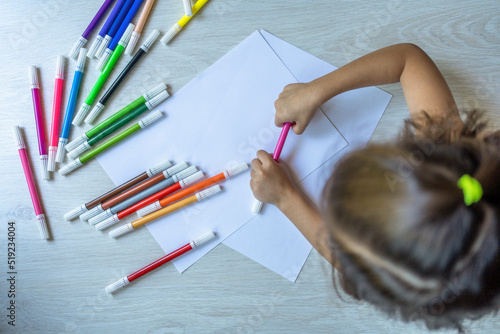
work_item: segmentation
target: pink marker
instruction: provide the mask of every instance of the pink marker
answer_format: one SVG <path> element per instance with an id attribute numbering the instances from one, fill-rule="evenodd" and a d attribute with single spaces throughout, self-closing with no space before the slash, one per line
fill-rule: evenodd
<path id="1" fill-rule="evenodd" d="M 292 124 L 291 122 L 287 122 L 283 124 L 282 130 L 279 137 L 275 150 L 273 154 L 273 158 L 276 162 L 278 161 L 283 147 L 288 133 L 290 128 Z"/>
<path id="2" fill-rule="evenodd" d="M 40 88 L 36 66 L 29 66 L 30 82 L 32 94 L 33 104 L 37 133 L 39 150 L 40 160 L 40 164 L 42 172 L 42 177 L 44 180 L 48 180 L 49 176 L 47 168 L 47 146 L 45 138 L 45 133 L 43 123 L 43 116 L 40 99 Z"/>
<path id="3" fill-rule="evenodd" d="M 14 137 L 17 145 L 23 168 L 32 201 L 34 208 L 35 213 L 38 226 L 42 239 L 49 239 L 48 232 L 45 217 L 41 207 L 39 198 L 28 157 L 24 140 L 18 126 L 13 126 Z"/>
<path id="4" fill-rule="evenodd" d="M 291 122 L 288 122 L 284 123 L 276 146 L 273 155 L 273 159 L 277 162 L 278 162 L 280 155 L 286 139 L 287 135 L 292 124 Z M 261 211 L 263 203 L 256 199 L 253 205 L 252 211 L 257 214 Z"/>
<path id="5" fill-rule="evenodd" d="M 48 171 L 55 171 L 55 161 L 57 153 L 59 134 L 60 108 L 61 109 L 62 92 L 64 85 L 64 72 L 65 56 L 58 56 L 57 58 L 55 80 L 53 103 L 52 121 L 51 128 L 49 143 L 48 162 Z"/>

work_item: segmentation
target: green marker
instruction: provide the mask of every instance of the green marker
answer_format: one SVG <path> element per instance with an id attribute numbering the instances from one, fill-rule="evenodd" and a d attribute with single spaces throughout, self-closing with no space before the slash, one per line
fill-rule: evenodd
<path id="1" fill-rule="evenodd" d="M 86 99 L 80 108 L 72 123 L 78 127 L 89 111 L 100 90 L 109 76 L 114 66 L 119 58 L 123 52 L 130 38 L 134 25 L 130 24 L 125 32 L 122 36 L 118 44 L 112 54 L 111 57 L 104 68 Z M 90 124 L 92 120 L 86 119 L 85 120 L 86 123 Z"/>
<path id="2" fill-rule="evenodd" d="M 153 109 L 167 98 L 169 97 L 169 93 L 165 90 L 153 98 L 152 100 L 141 105 L 114 123 L 99 132 L 91 138 L 86 141 L 72 151 L 68 153 L 68 158 L 72 160 L 79 156 L 88 150 L 95 145 L 101 140 L 110 135 L 117 130 L 132 120 L 145 112 Z"/>
<path id="3" fill-rule="evenodd" d="M 133 134 L 145 128 L 160 119 L 164 114 L 160 111 L 154 111 L 138 122 L 132 126 L 100 145 L 84 155 L 72 161 L 59 170 L 60 175 L 65 175 L 80 167 L 87 162 L 99 154 Z"/>
<path id="4" fill-rule="evenodd" d="M 106 128 L 125 115 L 141 105 L 151 100 L 161 92 L 166 90 L 166 84 L 161 83 L 152 89 L 144 94 L 128 105 L 109 117 L 105 120 L 100 123 L 77 138 L 73 140 L 66 145 L 66 149 L 68 152 L 72 151 L 83 143 L 97 134 Z"/>

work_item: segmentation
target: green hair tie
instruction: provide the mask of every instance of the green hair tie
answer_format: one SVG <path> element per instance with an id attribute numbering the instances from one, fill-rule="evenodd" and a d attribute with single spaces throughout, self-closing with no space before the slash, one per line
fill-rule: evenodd
<path id="1" fill-rule="evenodd" d="M 467 206 L 476 203 L 481 199 L 483 194 L 483 190 L 480 183 L 474 178 L 467 174 L 464 174 L 457 182 L 458 187 L 462 189 L 464 194 L 464 201 Z"/>

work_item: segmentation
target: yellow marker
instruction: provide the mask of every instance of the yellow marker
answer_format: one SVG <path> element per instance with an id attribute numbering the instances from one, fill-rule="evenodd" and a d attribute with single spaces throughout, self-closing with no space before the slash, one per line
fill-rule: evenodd
<path id="1" fill-rule="evenodd" d="M 168 206 L 160 210 L 154 212 L 146 216 L 127 224 L 113 230 L 108 233 L 111 238 L 115 238 L 131 231 L 155 219 L 170 213 L 190 204 L 200 201 L 213 195 L 221 191 L 221 187 L 219 185 L 215 185 L 194 195 Z"/>
<path id="2" fill-rule="evenodd" d="M 205 4 L 208 0 L 198 0 L 194 5 L 192 8 L 192 16 L 188 16 L 184 15 L 168 32 L 164 35 L 160 41 L 164 44 L 167 45 L 173 37 L 175 37 L 184 27 L 189 21 Z"/>

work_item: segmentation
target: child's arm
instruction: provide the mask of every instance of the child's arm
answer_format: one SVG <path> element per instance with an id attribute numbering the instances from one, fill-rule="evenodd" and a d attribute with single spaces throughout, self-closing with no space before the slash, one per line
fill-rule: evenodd
<path id="1" fill-rule="evenodd" d="M 257 152 L 257 158 L 252 161 L 251 181 L 250 184 L 255 197 L 263 202 L 274 204 L 289 218 L 304 236 L 321 255 L 331 263 L 334 264 L 328 245 L 328 240 L 324 231 L 324 226 L 321 215 L 315 205 L 309 201 L 293 183 L 288 172 L 286 165 L 280 160 L 278 164 L 272 157 L 273 156 L 262 150 Z"/>
<path id="2" fill-rule="evenodd" d="M 305 84 L 293 84 L 286 86 L 276 102 L 276 125 L 280 126 L 287 121 L 295 122 L 292 128 L 297 134 L 301 134 L 307 126 L 319 106 L 334 96 L 346 91 L 362 87 L 401 82 L 412 118 L 424 109 L 430 116 L 439 116 L 451 111 L 456 113 L 457 121 L 461 123 L 455 102 L 447 84 L 432 60 L 419 48 L 411 44 L 400 44 L 381 49 L 360 58 L 324 76 Z M 269 154 L 260 150 L 252 163 L 251 187 L 255 197 L 261 201 L 274 204 L 290 219 L 306 238 L 330 263 L 334 264 L 334 260 L 329 250 L 321 215 L 318 210 L 295 186 L 291 180 L 283 162 L 276 163 Z"/>
<path id="3" fill-rule="evenodd" d="M 413 44 L 397 44 L 373 52 L 355 60 L 324 76 L 305 84 L 293 84 L 286 86 L 275 103 L 276 111 L 275 124 L 279 126 L 288 121 L 297 122 L 292 128 L 298 135 L 303 132 L 312 118 L 314 113 L 319 106 L 333 97 L 343 92 L 363 87 L 401 82 L 411 117 L 417 116 L 419 111 L 425 111 L 431 116 L 443 116 L 446 112 L 456 111 L 457 121 L 461 122 L 452 94 L 446 82 L 437 67 L 425 52 Z"/>

